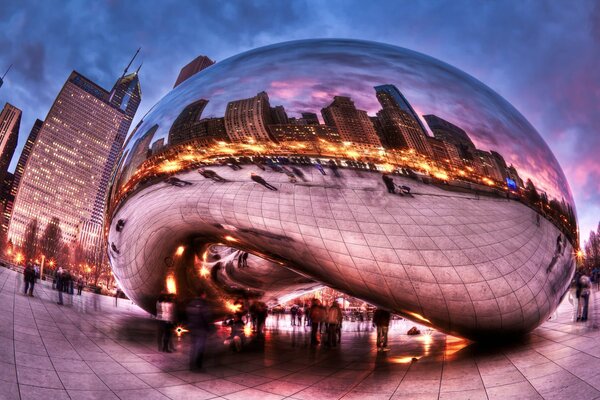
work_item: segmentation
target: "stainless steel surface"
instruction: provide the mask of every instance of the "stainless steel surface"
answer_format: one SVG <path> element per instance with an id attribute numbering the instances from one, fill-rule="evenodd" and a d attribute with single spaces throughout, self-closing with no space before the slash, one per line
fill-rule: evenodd
<path id="1" fill-rule="evenodd" d="M 435 59 L 393 46 L 358 41 L 320 40 L 284 43 L 248 52 L 213 65 L 174 89 L 147 114 L 127 142 L 113 179 L 107 215 L 107 237 L 112 268 L 124 291 L 143 308 L 152 311 L 157 295 L 168 287 L 183 299 L 203 290 L 226 313 L 239 295 L 262 299 L 273 304 L 290 295 L 308 292 L 324 284 L 449 333 L 475 339 L 527 332 L 543 322 L 557 306 L 575 269 L 573 250 L 577 245 L 576 217 L 572 197 L 560 167 L 538 133 L 510 104 L 473 78 Z M 384 184 L 382 173 L 394 180 L 394 190 Z M 238 257 L 245 252 L 250 254 L 247 267 Z M 300 113 L 319 113 L 319 120 Z"/>

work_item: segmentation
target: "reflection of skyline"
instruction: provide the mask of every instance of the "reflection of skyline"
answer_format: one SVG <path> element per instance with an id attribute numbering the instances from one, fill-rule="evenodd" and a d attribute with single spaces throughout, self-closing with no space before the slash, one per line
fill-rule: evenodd
<path id="1" fill-rule="evenodd" d="M 186 170 L 200 164 L 217 162 L 219 157 L 227 156 L 230 163 L 237 163 L 234 156 L 247 161 L 254 157 L 271 156 L 288 156 L 327 157 L 332 162 L 353 167 L 351 159 L 357 161 L 361 168 L 394 172 L 409 168 L 448 184 L 452 187 L 465 187 L 463 182 L 490 186 L 495 194 L 513 192 L 519 199 L 564 227 L 569 238 L 576 241 L 574 209 L 561 198 L 549 198 L 545 191 L 540 193 L 531 179 L 525 183 L 514 166 L 508 164 L 499 151 L 478 149 L 464 129 L 432 113 L 422 116 L 434 136 L 430 136 L 406 97 L 393 84 L 375 85 L 375 95 L 381 107 L 373 117 L 356 107 L 353 99 L 347 96 L 334 96 L 332 101 L 321 108 L 322 124 L 315 112 L 301 111 L 302 118 L 289 117 L 283 105 L 271 105 L 267 91 L 262 91 L 252 97 L 228 101 L 224 117 L 202 118 L 203 112 L 209 103 L 208 99 L 199 99 L 184 107 L 170 127 L 167 143 L 162 138 L 151 143 L 159 127 L 156 123 L 147 131 L 138 135 L 132 148 L 127 150 L 127 155 L 116 186 L 118 192 L 117 201 L 145 180 Z M 467 186 L 477 193 L 481 188 Z"/>
<path id="2" fill-rule="evenodd" d="M 469 171 L 504 184 L 508 178 L 520 189 L 526 186 L 513 165 L 508 165 L 500 152 L 493 150 L 487 151 L 477 148 L 466 131 L 443 118 L 430 114 L 422 116 L 434 136 L 429 136 L 419 117 L 408 100 L 394 84 L 383 84 L 374 87 L 376 96 L 382 108 L 373 116 L 369 116 L 366 111 L 357 109 L 352 98 L 345 96 L 334 96 L 333 101 L 321 108 L 322 119 L 325 123 L 321 124 L 316 113 L 305 110 L 298 112 L 303 118 L 289 117 L 283 105 L 271 106 L 268 93 L 263 91 L 250 98 L 228 101 L 224 117 L 202 118 L 202 114 L 210 101 L 206 99 L 200 99 L 184 107 L 169 129 L 168 146 L 185 143 L 191 140 L 202 140 L 204 144 L 213 142 L 250 143 L 296 141 L 315 141 L 320 139 L 335 143 L 349 142 L 358 147 L 373 146 L 374 151 L 379 148 L 414 150 L 432 161 L 451 169 Z M 156 125 L 151 128 L 152 134 L 144 133 L 144 146 L 147 150 L 157 129 Z M 159 147 L 156 140 L 149 154 L 155 153 Z M 136 159 L 135 165 L 140 165 L 143 159 Z M 160 147 L 165 146 L 164 140 Z"/>
<path id="3" fill-rule="evenodd" d="M 223 116 L 227 101 L 233 98 L 248 98 L 263 90 L 267 90 L 272 102 L 291 110 L 319 110 L 328 99 L 338 95 L 351 97 L 359 108 L 373 115 L 380 107 L 370 91 L 384 79 L 401 82 L 400 88 L 420 114 L 434 114 L 452 121 L 468 131 L 478 148 L 495 149 L 503 154 L 507 162 L 517 167 L 523 179 L 532 178 L 538 182 L 540 189 L 555 197 L 564 196 L 568 202 L 573 202 L 564 176 L 553 155 L 534 129 L 513 107 L 491 90 L 473 78 L 448 65 L 418 53 L 392 46 L 351 40 L 307 40 L 268 46 L 238 55 L 214 65 L 167 95 L 144 119 L 151 125 L 157 123 L 161 126 L 154 140 L 168 137 L 168 128 L 176 117 L 172 110 L 182 110 L 185 105 L 201 97 L 211 100 L 204 112 L 205 117 Z"/>

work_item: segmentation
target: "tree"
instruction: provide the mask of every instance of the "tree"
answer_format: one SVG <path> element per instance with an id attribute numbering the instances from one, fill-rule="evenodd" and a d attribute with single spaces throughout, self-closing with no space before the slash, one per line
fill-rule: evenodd
<path id="1" fill-rule="evenodd" d="M 527 179 L 525 189 L 525 194 L 530 203 L 534 204 L 540 202 L 541 198 L 535 187 L 533 183 L 530 179 Z"/>
<path id="2" fill-rule="evenodd" d="M 598 232 L 592 231 L 590 233 L 589 239 L 585 243 L 584 247 L 585 253 L 585 265 L 591 268 L 600 267 L 600 225 Z"/>
<path id="3" fill-rule="evenodd" d="M 29 262 L 35 259 L 38 249 L 38 222 L 37 218 L 30 220 L 26 228 L 24 237 L 23 250 L 25 262 Z"/>
<path id="4" fill-rule="evenodd" d="M 69 246 L 65 243 L 62 247 L 61 251 L 57 254 L 56 259 L 56 266 L 59 267 L 59 266 L 65 268 L 69 263 Z"/>
<path id="5" fill-rule="evenodd" d="M 40 249 L 48 260 L 56 260 L 57 256 L 60 252 L 62 248 L 62 231 L 60 227 L 60 221 L 58 217 L 53 217 L 46 227 L 40 241 Z"/>

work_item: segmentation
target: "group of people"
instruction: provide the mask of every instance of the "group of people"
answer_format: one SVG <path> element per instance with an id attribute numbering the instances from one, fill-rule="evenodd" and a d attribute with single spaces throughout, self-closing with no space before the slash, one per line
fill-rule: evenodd
<path id="1" fill-rule="evenodd" d="M 84 279 L 82 275 L 77 276 L 66 269 L 59 267 L 54 274 L 53 285 L 53 289 L 56 289 L 58 292 L 58 298 L 57 305 L 64 305 L 63 298 L 63 293 L 73 295 L 76 287 L 77 291 L 77 295 L 81 296 L 83 289 L 85 285 Z"/>
<path id="2" fill-rule="evenodd" d="M 58 291 L 58 300 L 57 304 L 63 305 L 63 293 L 74 294 L 75 289 L 77 289 L 77 295 L 81 295 L 85 285 L 83 277 L 81 275 L 77 276 L 71 273 L 67 270 L 60 267 L 55 271 L 54 275 L 52 288 Z M 30 262 L 28 262 L 25 267 L 23 274 L 24 286 L 24 294 L 33 297 L 34 286 L 36 282 L 40 277 L 40 272 L 37 266 L 34 265 Z"/>
<path id="3" fill-rule="evenodd" d="M 338 303 L 334 301 L 327 307 L 318 299 L 314 298 L 309 309 L 307 315 L 310 320 L 311 332 L 311 346 L 316 346 L 321 343 L 326 347 L 336 347 L 337 343 L 341 342 L 341 331 L 343 315 Z"/>

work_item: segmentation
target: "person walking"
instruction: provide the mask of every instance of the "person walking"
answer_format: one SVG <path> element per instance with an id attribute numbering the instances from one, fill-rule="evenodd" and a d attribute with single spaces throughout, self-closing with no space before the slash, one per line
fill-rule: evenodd
<path id="1" fill-rule="evenodd" d="M 157 302 L 157 320 L 161 321 L 161 327 L 159 335 L 159 351 L 170 353 L 172 350 L 171 340 L 175 313 L 173 300 L 170 294 L 163 293 L 159 298 Z"/>
<path id="2" fill-rule="evenodd" d="M 578 313 L 577 321 L 581 320 L 583 322 L 587 321 L 588 313 L 589 302 L 589 298 L 591 293 L 591 283 L 590 278 L 583 273 L 579 279 L 579 284 L 581 288 L 580 296 L 579 297 L 578 310 L 581 310 L 581 314 Z"/>
<path id="3" fill-rule="evenodd" d="M 296 325 L 296 318 L 298 311 L 298 307 L 295 303 L 291 308 L 290 310 L 291 320 L 291 325 L 294 326 Z"/>
<path id="4" fill-rule="evenodd" d="M 24 281 L 25 285 L 24 290 L 24 294 L 33 297 L 33 291 L 35 283 L 36 275 L 35 270 L 33 266 L 30 262 L 28 262 L 24 271 Z"/>
<path id="5" fill-rule="evenodd" d="M 55 274 L 56 282 L 56 289 L 58 292 L 58 300 L 57 304 L 60 305 L 64 305 L 63 300 L 64 280 L 65 276 L 62 267 L 59 267 Z"/>
<path id="6" fill-rule="evenodd" d="M 265 187 L 270 190 L 275 191 L 279 190 L 274 186 L 268 183 L 265 179 L 258 175 L 253 172 L 251 174 L 251 180 Z"/>
<path id="7" fill-rule="evenodd" d="M 268 308 L 265 302 L 259 301 L 258 300 L 255 312 L 256 314 L 256 332 L 259 337 L 262 337 L 264 334 L 264 328 L 267 316 L 268 316 Z"/>
<path id="8" fill-rule="evenodd" d="M 333 301 L 327 312 L 327 345 L 330 347 L 337 347 L 337 325 L 341 322 L 342 318 L 342 313 L 340 308 L 337 302 Z"/>
<path id="9" fill-rule="evenodd" d="M 373 318 L 373 324 L 377 329 L 377 348 L 379 352 L 383 351 L 387 351 L 391 350 L 387 347 L 389 325 L 391 316 L 390 312 L 379 308 L 375 312 Z"/>
<path id="10" fill-rule="evenodd" d="M 78 277 L 77 284 L 77 295 L 81 296 L 84 285 L 84 281 L 82 276 L 81 275 Z"/>
<path id="11" fill-rule="evenodd" d="M 189 330 L 191 334 L 191 339 L 190 362 L 189 366 L 191 371 L 198 371 L 202 368 L 207 339 L 214 327 L 210 310 L 206 302 L 206 293 L 202 294 L 192 299 L 188 304 L 186 308 L 186 313 Z"/>
<path id="12" fill-rule="evenodd" d="M 324 314 L 319 300 L 315 298 L 312 300 L 312 304 L 310 309 L 311 329 L 311 345 L 314 346 L 318 345 L 320 342 L 317 335 L 319 332 L 319 328 L 324 319 Z"/>

